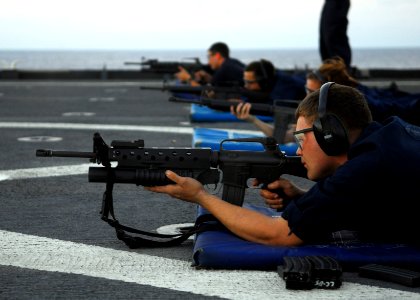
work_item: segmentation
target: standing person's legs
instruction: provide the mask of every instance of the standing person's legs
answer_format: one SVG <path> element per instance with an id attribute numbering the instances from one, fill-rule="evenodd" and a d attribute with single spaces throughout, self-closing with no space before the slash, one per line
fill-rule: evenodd
<path id="1" fill-rule="evenodd" d="M 320 52 L 322 60 L 336 56 L 343 58 L 347 66 L 350 67 L 351 61 L 351 50 L 347 34 L 348 21 L 347 16 L 350 6 L 350 0 L 326 0 L 321 13 L 320 28 Z"/>

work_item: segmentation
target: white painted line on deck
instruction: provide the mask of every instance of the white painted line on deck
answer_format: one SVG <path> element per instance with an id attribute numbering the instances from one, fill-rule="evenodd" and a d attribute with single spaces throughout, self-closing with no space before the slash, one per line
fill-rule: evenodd
<path id="1" fill-rule="evenodd" d="M 196 269 L 190 266 L 189 262 L 148 255 L 141 254 L 134 250 L 123 251 L 48 238 L 0 230 L 0 265 L 52 272 L 75 274 L 139 284 L 209 296 L 217 296 L 228 299 L 346 299 L 373 298 L 377 299 L 404 298 L 416 298 L 419 294 L 403 291 L 369 286 L 345 282 L 341 288 L 336 290 L 321 290 L 299 291 L 287 290 L 283 281 L 275 271 L 215 270 Z"/>
<path id="2" fill-rule="evenodd" d="M 115 97 L 92 97 L 87 100 L 90 102 L 113 102 L 115 101 Z"/>
<path id="3" fill-rule="evenodd" d="M 93 112 L 66 112 L 61 115 L 65 117 L 81 116 L 85 116 L 89 117 L 94 116 L 97 114 Z"/>
<path id="4" fill-rule="evenodd" d="M 194 128 L 190 127 L 161 126 L 151 126 L 129 125 L 98 124 L 78 123 L 59 123 L 37 122 L 0 122 L 0 128 L 9 128 L 32 129 L 50 129 L 83 130 L 103 130 L 126 131 L 133 131 L 156 132 L 165 133 L 188 134 L 193 134 Z M 251 130 L 247 130 L 215 128 L 209 128 L 214 129 L 226 131 L 229 133 L 232 132 L 243 134 L 261 134 L 261 131 Z"/>
<path id="5" fill-rule="evenodd" d="M 44 136 L 31 136 L 29 137 L 21 137 L 17 139 L 18 141 L 23 142 L 56 142 L 64 140 L 60 137 Z"/>
<path id="6" fill-rule="evenodd" d="M 126 131 L 134 131 L 157 132 L 173 133 L 184 134 L 193 134 L 193 128 L 177 127 L 153 126 L 125 125 L 99 124 L 77 123 L 58 123 L 36 122 L 0 122 L 0 128 L 12 128 L 35 129 L 55 129 L 78 130 L 87 130 L 92 131 L 103 130 Z"/>
<path id="7" fill-rule="evenodd" d="M 138 87 L 141 82 L 137 81 L 119 81 L 117 82 L 100 80 L 94 81 L 72 81 L 74 80 L 64 81 L 60 80 L 54 81 L 36 81 L 16 80 L 14 81 L 0 81 L 0 86 L 7 86 L 7 87 L 11 85 L 20 87 L 22 86 L 30 88 L 34 86 L 38 87 L 41 86 L 62 86 L 71 87 L 75 86 L 80 87 L 101 87 L 120 88 L 121 86 L 128 87 Z M 149 81 L 156 84 L 154 85 L 162 86 L 162 81 Z"/>
<path id="8" fill-rule="evenodd" d="M 92 163 L 90 164 L 85 164 L 71 165 L 59 166 L 47 167 L 33 168 L 10 170 L 0 170 L 0 181 L 9 180 L 27 179 L 34 178 L 52 177 L 59 176 L 65 176 L 85 174 L 87 175 L 89 167 L 96 166 Z"/>

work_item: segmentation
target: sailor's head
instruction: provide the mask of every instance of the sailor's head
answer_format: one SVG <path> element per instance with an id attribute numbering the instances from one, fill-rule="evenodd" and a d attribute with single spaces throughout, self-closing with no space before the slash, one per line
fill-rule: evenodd
<path id="1" fill-rule="evenodd" d="M 319 89 L 324 83 L 329 82 L 336 82 L 336 83 L 348 86 L 355 87 L 358 85 L 357 81 L 349 74 L 348 69 L 343 59 L 339 55 L 331 58 L 324 60 L 320 67 L 308 73 L 306 77 L 306 89 L 307 93 L 309 93 Z"/>
<path id="2" fill-rule="evenodd" d="M 225 60 L 225 59 L 229 58 L 229 48 L 226 43 L 221 42 L 217 42 L 213 44 L 212 44 L 208 50 L 207 54 L 209 66 L 214 70 L 218 69 L 222 65 Z"/>
<path id="3" fill-rule="evenodd" d="M 257 61 L 254 61 L 247 65 L 244 71 L 244 78 L 245 88 L 249 90 L 258 91 L 269 91 L 271 88 L 275 80 L 275 67 L 271 62 L 267 60 L 262 59 Z"/>

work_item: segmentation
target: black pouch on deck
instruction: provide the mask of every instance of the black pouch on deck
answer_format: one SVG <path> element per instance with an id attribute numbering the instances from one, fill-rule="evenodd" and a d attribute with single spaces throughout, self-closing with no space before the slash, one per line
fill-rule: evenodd
<path id="1" fill-rule="evenodd" d="M 331 289 L 336 289 L 340 287 L 342 283 L 342 269 L 338 261 L 331 257 L 325 256 L 306 256 L 302 257 L 283 257 L 284 262 L 283 267 L 279 266 L 278 269 L 279 275 L 282 275 L 286 283 L 286 289 L 310 289 L 314 288 Z"/>

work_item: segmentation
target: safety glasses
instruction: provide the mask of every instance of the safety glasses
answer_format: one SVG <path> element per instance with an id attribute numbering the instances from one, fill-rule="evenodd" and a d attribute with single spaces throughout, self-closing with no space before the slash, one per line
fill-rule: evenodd
<path id="1" fill-rule="evenodd" d="M 304 137 L 305 133 L 313 131 L 313 130 L 312 126 L 311 128 L 306 128 L 301 130 L 295 131 L 293 133 L 294 139 L 295 137 L 296 142 L 299 146 L 302 150 L 303 149 L 302 146 L 304 139 Z"/>

